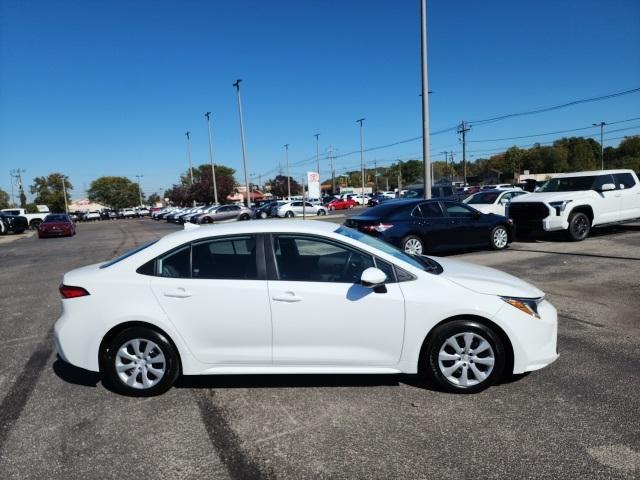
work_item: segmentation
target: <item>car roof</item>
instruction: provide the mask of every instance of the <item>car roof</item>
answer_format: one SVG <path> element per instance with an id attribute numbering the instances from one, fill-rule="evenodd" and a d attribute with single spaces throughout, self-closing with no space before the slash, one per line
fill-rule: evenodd
<path id="1" fill-rule="evenodd" d="M 584 176 L 590 176 L 610 174 L 625 173 L 630 173 L 634 170 L 626 169 L 616 169 L 614 170 L 601 170 L 587 171 L 568 173 L 563 173 L 555 175 L 551 178 L 579 177 Z"/>

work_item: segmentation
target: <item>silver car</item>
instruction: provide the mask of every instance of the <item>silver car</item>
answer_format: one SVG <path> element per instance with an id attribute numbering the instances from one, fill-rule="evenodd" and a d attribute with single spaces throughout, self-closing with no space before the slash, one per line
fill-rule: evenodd
<path id="1" fill-rule="evenodd" d="M 235 205 L 223 205 L 216 208 L 209 212 L 202 215 L 198 218 L 198 223 L 205 224 L 224 221 L 239 220 L 247 220 L 251 219 L 253 214 L 252 210 L 243 205 L 233 204 Z"/>

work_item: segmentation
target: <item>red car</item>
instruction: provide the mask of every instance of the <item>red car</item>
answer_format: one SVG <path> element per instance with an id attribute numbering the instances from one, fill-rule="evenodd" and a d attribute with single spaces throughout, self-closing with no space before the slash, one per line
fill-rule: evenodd
<path id="1" fill-rule="evenodd" d="M 351 199 L 335 199 L 328 204 L 327 207 L 330 210 L 334 210 L 347 209 L 352 208 L 358 205 L 356 201 Z"/>
<path id="2" fill-rule="evenodd" d="M 43 221 L 38 227 L 38 237 L 42 238 L 54 236 L 73 236 L 76 232 L 74 223 L 67 214 L 48 214 Z"/>

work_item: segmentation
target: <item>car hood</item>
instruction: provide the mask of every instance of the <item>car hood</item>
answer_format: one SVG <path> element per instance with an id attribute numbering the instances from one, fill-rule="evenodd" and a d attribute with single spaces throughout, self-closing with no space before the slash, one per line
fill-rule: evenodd
<path id="1" fill-rule="evenodd" d="M 570 192 L 538 192 L 521 195 L 511 200 L 511 203 L 532 202 L 543 202 L 547 203 L 555 201 L 573 200 L 577 198 L 582 198 L 588 196 L 588 191 L 574 191 Z"/>
<path id="2" fill-rule="evenodd" d="M 478 293 L 485 294 L 503 296 L 527 298 L 538 298 L 544 296 L 544 293 L 536 287 L 514 276 L 492 268 L 473 264 L 447 258 L 437 258 L 433 257 L 443 268 L 442 276 L 447 279 L 456 284 Z"/>

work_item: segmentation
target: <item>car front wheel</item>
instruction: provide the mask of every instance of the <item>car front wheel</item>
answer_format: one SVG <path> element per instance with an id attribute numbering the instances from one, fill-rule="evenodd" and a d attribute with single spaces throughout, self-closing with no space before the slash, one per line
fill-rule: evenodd
<path id="1" fill-rule="evenodd" d="M 285 213 L 285 217 L 290 218 L 294 217 L 294 213 L 292 211 L 288 211 Z"/>
<path id="2" fill-rule="evenodd" d="M 153 396 L 163 393 L 171 387 L 176 380 L 180 372 L 179 358 L 174 348 L 166 337 L 151 329 L 142 327 L 127 328 L 116 336 L 109 344 L 104 346 L 101 355 L 100 370 L 104 381 L 114 390 L 119 393 L 132 396 Z"/>
<path id="3" fill-rule="evenodd" d="M 507 247 L 508 243 L 508 233 L 506 228 L 502 225 L 498 225 L 492 229 L 490 241 L 491 241 L 491 248 L 495 250 L 501 250 Z"/>
<path id="4" fill-rule="evenodd" d="M 414 235 L 411 235 L 404 238 L 401 243 L 403 250 L 407 253 L 413 255 L 422 255 L 425 250 L 423 241 L 418 237 Z"/>
<path id="5" fill-rule="evenodd" d="M 588 237 L 590 231 L 591 223 L 588 216 L 581 212 L 572 213 L 569 219 L 569 224 L 568 235 L 570 240 L 575 241 L 581 241 Z"/>
<path id="6" fill-rule="evenodd" d="M 490 328 L 480 323 L 469 320 L 456 320 L 443 324 L 435 329 L 426 345 L 422 359 L 422 372 L 437 386 L 446 391 L 457 393 L 475 393 L 481 391 L 495 383 L 501 377 L 505 363 L 505 348 L 498 335 Z"/>

